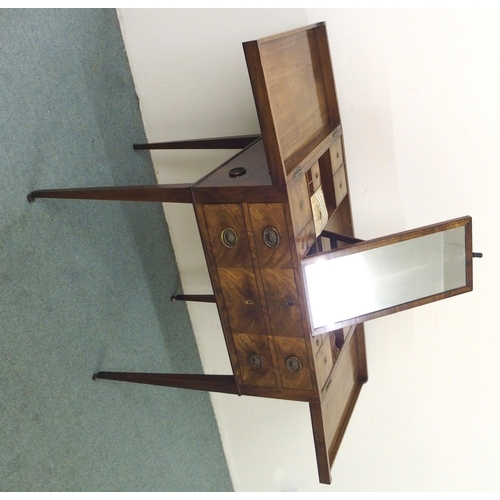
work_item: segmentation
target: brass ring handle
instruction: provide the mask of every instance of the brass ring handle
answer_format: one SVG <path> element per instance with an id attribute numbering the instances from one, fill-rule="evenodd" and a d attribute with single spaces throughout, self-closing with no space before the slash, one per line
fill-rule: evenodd
<path id="1" fill-rule="evenodd" d="M 237 245 L 238 239 L 238 237 L 233 228 L 227 227 L 221 232 L 221 240 L 224 246 L 228 248 L 233 248 Z"/>
<path id="2" fill-rule="evenodd" d="M 302 364 L 298 357 L 292 355 L 287 358 L 285 363 L 288 370 L 294 373 L 296 373 L 300 371 L 302 367 Z"/>
<path id="3" fill-rule="evenodd" d="M 279 245 L 280 241 L 280 237 L 279 233 L 276 228 L 270 226 L 265 228 L 262 235 L 264 243 L 269 247 L 271 248 L 275 248 Z"/>
<path id="4" fill-rule="evenodd" d="M 256 353 L 251 353 L 248 357 L 248 361 L 251 367 L 255 369 L 261 369 L 264 363 L 264 358 L 260 355 Z"/>

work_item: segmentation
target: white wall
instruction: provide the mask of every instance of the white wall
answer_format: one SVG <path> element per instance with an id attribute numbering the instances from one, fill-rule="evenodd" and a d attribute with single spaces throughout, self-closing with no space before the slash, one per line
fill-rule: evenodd
<path id="1" fill-rule="evenodd" d="M 500 370 L 495 310 L 500 273 L 496 249 L 500 243 L 495 219 L 500 205 L 496 180 L 500 153 L 500 55 L 500 11 L 471 10 L 338 10 L 334 9 L 238 10 L 119 10 L 119 15 L 149 141 L 254 133 L 259 131 L 241 43 L 325 19 L 327 23 L 343 125 L 356 233 L 365 239 L 465 215 L 473 216 L 475 251 L 485 252 L 485 258 L 474 261 L 474 292 L 366 323 L 369 380 L 362 391 L 332 472 L 333 484 L 327 487 L 318 483 L 308 404 L 214 394 L 212 398 L 235 490 L 240 491 L 349 491 L 496 490 L 499 486 L 500 443 L 498 389 Z M 164 205 L 186 293 L 212 293 L 191 206 Z M 230 367 L 215 306 L 190 303 L 189 308 L 205 373 L 229 373 Z M 230 156 L 232 152 L 162 152 L 152 154 L 160 183 L 193 182 Z"/>

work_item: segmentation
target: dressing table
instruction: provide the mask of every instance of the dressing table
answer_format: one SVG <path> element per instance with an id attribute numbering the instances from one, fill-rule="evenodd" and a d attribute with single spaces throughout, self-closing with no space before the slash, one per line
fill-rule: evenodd
<path id="1" fill-rule="evenodd" d="M 330 483 L 332 465 L 362 386 L 368 380 L 363 323 L 368 319 L 472 290 L 471 220 L 465 218 L 368 242 L 355 239 L 342 131 L 325 24 L 318 24 L 243 44 L 262 135 L 232 137 L 134 145 L 135 149 L 237 148 L 241 151 L 205 177 L 193 184 L 56 189 L 35 190 L 27 197 L 31 201 L 40 198 L 59 198 L 188 203 L 193 205 L 214 294 L 207 296 L 178 295 L 172 299 L 216 302 L 233 372 L 225 375 L 98 372 L 95 378 L 309 402 L 320 483 Z M 314 293 L 327 297 L 330 289 L 342 287 L 333 275 L 321 292 L 313 292 L 306 267 L 322 261 L 337 261 L 353 253 L 358 254 L 458 228 L 461 232 L 458 236 L 460 275 L 447 290 L 437 288 L 427 295 L 412 297 L 402 303 L 387 303 L 377 309 L 316 323 L 311 303 Z M 354 294 L 365 285 L 352 278 Z"/>

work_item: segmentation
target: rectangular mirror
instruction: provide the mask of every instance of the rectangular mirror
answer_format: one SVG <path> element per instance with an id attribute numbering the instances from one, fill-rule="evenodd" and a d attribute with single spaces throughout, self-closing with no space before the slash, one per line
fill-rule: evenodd
<path id="1" fill-rule="evenodd" d="M 303 258 L 302 265 L 309 311 L 314 335 L 428 303 L 472 290 L 472 221 L 470 216 L 450 221 L 364 242 Z"/>

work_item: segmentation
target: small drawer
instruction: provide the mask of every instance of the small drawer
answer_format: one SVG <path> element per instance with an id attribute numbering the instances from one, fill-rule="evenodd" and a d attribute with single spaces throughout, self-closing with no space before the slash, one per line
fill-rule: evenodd
<path id="1" fill-rule="evenodd" d="M 235 334 L 233 337 L 241 370 L 244 385 L 271 387 L 276 387 L 276 381 L 271 353 L 267 338 L 264 336 L 240 334 Z"/>
<path id="2" fill-rule="evenodd" d="M 252 203 L 248 205 L 255 245 L 258 257 L 258 265 L 262 268 L 292 268 L 292 263 L 291 254 L 289 244 L 289 235 L 285 215 L 284 207 L 282 203 Z"/>
<path id="3" fill-rule="evenodd" d="M 284 337 L 274 337 L 274 341 L 278 360 L 278 366 L 283 388 L 305 390 L 312 390 L 312 383 L 305 341 L 303 338 Z"/>
<path id="4" fill-rule="evenodd" d="M 243 214 L 242 206 L 239 204 L 204 204 L 203 208 L 213 253 L 216 262 L 218 266 L 231 267 L 253 267 L 246 227 Z"/>
<path id="5" fill-rule="evenodd" d="M 313 355 L 314 353 L 315 357 L 318 353 L 323 343 L 324 339 L 324 334 L 320 334 L 322 335 L 317 335 L 312 338 Z"/>
<path id="6" fill-rule="evenodd" d="M 320 170 L 319 162 L 317 162 L 311 167 L 310 172 L 311 182 L 312 188 L 310 191 L 311 194 L 315 192 L 321 185 L 321 181 Z"/>
<path id="7" fill-rule="evenodd" d="M 333 362 L 332 351 L 330 343 L 330 338 L 328 333 L 318 353 L 315 357 L 315 361 L 317 377 L 318 385 L 319 390 L 321 390 L 326 382 L 331 371 L 333 367 Z"/>
<path id="8" fill-rule="evenodd" d="M 299 258 L 303 257 L 316 240 L 316 236 L 315 232 L 314 221 L 311 220 L 304 230 L 296 237 L 296 245 L 297 251 Z"/>
<path id="9" fill-rule="evenodd" d="M 266 300 L 270 318 L 272 332 L 274 336 L 290 337 L 303 337 L 304 333 L 301 318 L 298 295 L 296 286 L 295 277 L 293 269 L 262 269 L 262 277 Z"/>
<path id="10" fill-rule="evenodd" d="M 335 198 L 336 206 L 338 207 L 344 198 L 347 194 L 347 180 L 346 175 L 345 168 L 343 165 L 335 174 L 333 178 L 334 182 L 334 186 Z"/>
<path id="11" fill-rule="evenodd" d="M 312 218 L 312 212 L 310 202 L 310 198 L 306 175 L 302 175 L 297 181 L 291 182 L 287 185 L 289 198 L 290 209 L 294 234 L 296 235 L 300 234 L 303 229 Z"/>
<path id="12" fill-rule="evenodd" d="M 332 172 L 335 173 L 342 165 L 344 163 L 342 145 L 342 137 L 339 135 L 330 148 L 330 152 L 332 168 Z"/>
<path id="13" fill-rule="evenodd" d="M 259 335 L 266 335 L 266 331 L 258 288 L 253 269 L 231 268 L 219 268 L 218 272 L 226 311 L 233 334 L 244 333 Z"/>
<path id="14" fill-rule="evenodd" d="M 329 337 L 330 333 L 326 333 L 318 335 L 317 335 L 312 338 L 312 341 L 313 353 L 316 357 L 325 339 L 325 338 Z"/>

